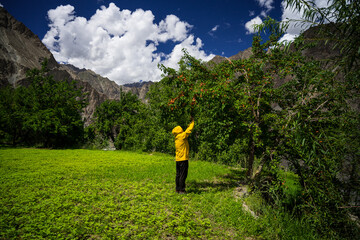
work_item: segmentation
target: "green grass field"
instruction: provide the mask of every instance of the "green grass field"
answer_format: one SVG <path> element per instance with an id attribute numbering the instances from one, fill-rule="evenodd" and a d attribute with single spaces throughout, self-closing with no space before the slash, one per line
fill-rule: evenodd
<path id="1" fill-rule="evenodd" d="M 175 162 L 172 156 L 161 154 L 138 153 L 118 151 L 80 150 L 14 149 L 0 149 L 0 239 L 310 239 L 315 238 L 311 231 L 286 215 L 282 216 L 273 214 L 270 208 L 258 207 L 260 216 L 257 220 L 242 208 L 243 199 L 236 198 L 236 190 L 245 172 L 232 168 L 202 161 L 190 161 L 187 183 L 188 195 L 175 194 Z M 259 198 L 251 197 L 246 200 L 249 206 L 259 205 Z"/>

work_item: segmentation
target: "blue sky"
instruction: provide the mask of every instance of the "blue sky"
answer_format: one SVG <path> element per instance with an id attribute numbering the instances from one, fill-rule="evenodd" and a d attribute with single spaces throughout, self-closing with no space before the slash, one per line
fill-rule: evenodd
<path id="1" fill-rule="evenodd" d="M 161 77 L 161 73 L 157 67 L 158 62 L 175 68 L 180 57 L 182 48 L 187 48 L 190 54 L 205 61 L 209 60 L 216 55 L 220 55 L 229 57 L 250 47 L 253 34 L 252 22 L 261 23 L 267 15 L 279 20 L 299 15 L 287 9 L 282 0 L 184 0 L 178 1 L 162 0 L 33 0 L 0 0 L 0 4 L 18 20 L 22 22 L 39 37 L 54 55 L 57 61 L 72 64 L 80 68 L 90 69 L 121 84 L 142 80 L 147 81 L 158 81 Z M 294 27 L 289 30 L 289 39 L 299 33 L 301 29 Z M 327 0 L 316 0 L 322 2 Z"/>

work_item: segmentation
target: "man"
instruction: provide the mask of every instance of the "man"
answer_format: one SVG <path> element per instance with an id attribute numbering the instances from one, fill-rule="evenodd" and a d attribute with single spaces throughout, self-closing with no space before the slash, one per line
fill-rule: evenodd
<path id="1" fill-rule="evenodd" d="M 176 161 L 176 192 L 180 194 L 184 194 L 186 193 L 185 188 L 185 181 L 187 177 L 188 171 L 189 149 L 188 137 L 189 137 L 194 126 L 194 120 L 192 116 L 191 118 L 191 122 L 188 127 L 185 131 L 179 126 L 175 127 L 172 131 L 172 133 L 175 137 L 175 141 L 176 155 L 175 159 Z"/>

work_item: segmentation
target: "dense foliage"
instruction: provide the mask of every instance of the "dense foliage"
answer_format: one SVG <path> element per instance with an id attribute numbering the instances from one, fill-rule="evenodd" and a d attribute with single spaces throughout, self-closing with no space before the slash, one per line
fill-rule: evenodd
<path id="1" fill-rule="evenodd" d="M 2 142 L 10 143 L 14 145 L 18 143 L 22 144 L 49 147 L 56 147 L 73 146 L 82 142 L 83 124 L 80 113 L 86 104 L 82 93 L 76 86 L 74 82 L 61 81 L 59 82 L 54 81 L 52 76 L 47 73 L 47 64 L 45 60 L 42 69 L 32 69 L 27 73 L 27 77 L 30 84 L 28 87 L 22 86 L 15 88 L 9 87 L 0 89 L 0 138 Z"/>
<path id="2" fill-rule="evenodd" d="M 252 56 L 247 59 L 234 60 L 226 59 L 218 64 L 203 62 L 189 55 L 185 49 L 178 70 L 162 66 L 163 79 L 152 86 L 148 96 L 149 104 L 144 104 L 131 93 L 121 92 L 119 100 L 106 101 L 97 108 L 94 117 L 94 123 L 85 130 L 88 142 L 104 148 L 111 141 L 116 149 L 154 151 L 174 154 L 174 146 L 171 131 L 177 125 L 186 128 L 191 116 L 195 118 L 195 128 L 190 137 L 192 158 L 246 168 L 246 181 L 251 185 L 254 192 L 259 193 L 280 212 L 284 210 L 297 219 L 306 219 L 306 223 L 326 238 L 352 238 L 355 232 L 354 222 L 350 220 L 360 216 L 359 208 L 360 184 L 360 154 L 359 77 L 359 27 L 357 23 L 359 16 L 359 1 L 332 1 L 330 7 L 318 9 L 311 1 L 287 0 L 288 5 L 303 11 L 307 20 L 319 25 L 334 20 L 335 25 L 319 27 L 318 39 L 307 40 L 300 36 L 291 45 L 285 46 L 278 42 L 287 26 L 269 18 L 258 28 L 259 32 L 253 39 Z M 81 141 L 83 125 L 78 113 L 84 105 L 83 98 L 73 85 L 66 82 L 55 83 L 42 69 L 29 71 L 30 87 L 7 88 L 0 91 L 0 134 L 2 141 L 15 143 L 22 142 L 47 146 L 62 146 Z M 328 44 L 339 54 L 333 59 L 317 61 L 303 55 L 304 51 L 317 45 Z M 261 37 L 268 36 L 266 41 Z"/>
<path id="3" fill-rule="evenodd" d="M 162 152 L 172 152 L 173 146 L 170 136 L 166 133 L 159 123 L 159 119 L 156 118 L 155 113 L 151 113 L 149 107 L 140 101 L 137 96 L 129 92 L 120 91 L 120 100 L 105 101 L 97 108 L 94 115 L 95 121 L 93 125 L 89 127 L 88 131 L 91 131 L 94 138 L 101 138 L 100 141 L 103 145 L 107 145 L 107 140 L 111 141 L 114 145 L 116 149 L 131 150 L 153 151 Z"/>
<path id="4" fill-rule="evenodd" d="M 278 206 L 282 206 L 301 214 L 306 214 L 318 230 L 331 236 L 351 234 L 343 231 L 350 207 L 353 214 L 357 214 L 357 207 L 351 207 L 359 201 L 359 115 L 356 109 L 359 96 L 359 69 L 348 72 L 346 68 L 336 72 L 331 67 L 325 68 L 325 63 L 305 58 L 300 52 L 308 46 L 302 38 L 298 38 L 293 45 L 291 51 L 285 51 L 278 42 L 282 27 L 273 20 L 269 19 L 264 23 L 271 34 L 269 41 L 263 42 L 259 35 L 254 37 L 252 58 L 244 60 L 232 61 L 228 60 L 213 66 L 195 59 L 185 53 L 178 70 L 162 67 L 166 77 L 155 86 L 150 94 L 163 113 L 164 123 L 173 122 L 185 126 L 189 115 L 193 115 L 197 121 L 195 132 L 192 136 L 192 146 L 197 155 L 201 159 L 226 163 L 241 163 L 241 157 L 245 155 L 245 165 L 248 170 L 247 174 L 249 178 L 257 178 L 253 186 L 261 191 Z M 293 190 L 289 191 L 289 185 L 279 169 L 281 162 L 297 175 L 292 180 Z M 255 158 L 257 161 L 256 176 L 252 172 Z M 330 66 L 337 66 L 337 62 L 331 62 Z"/>

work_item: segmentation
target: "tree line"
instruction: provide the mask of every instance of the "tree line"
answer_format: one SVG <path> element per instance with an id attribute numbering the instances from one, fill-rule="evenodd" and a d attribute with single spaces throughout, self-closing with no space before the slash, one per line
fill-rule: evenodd
<path id="1" fill-rule="evenodd" d="M 29 86 L 20 86 L 13 88 L 10 86 L 0 89 L 0 142 L 15 145 L 21 144 L 21 145 L 45 147 L 71 147 L 75 146 L 82 141 L 84 126 L 80 114 L 82 110 L 86 105 L 86 101 L 80 89 L 77 89 L 75 82 L 62 81 L 56 82 L 51 75 L 48 74 L 47 61 L 42 62 L 42 69 L 33 69 L 27 72 L 27 77 L 30 83 Z"/>

